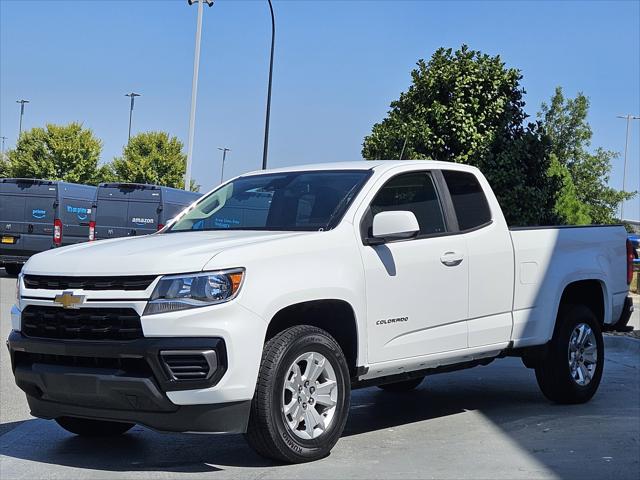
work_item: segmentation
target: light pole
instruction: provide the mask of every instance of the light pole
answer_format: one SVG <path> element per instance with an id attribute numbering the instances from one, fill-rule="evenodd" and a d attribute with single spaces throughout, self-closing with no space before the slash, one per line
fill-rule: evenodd
<path id="1" fill-rule="evenodd" d="M 268 0 L 271 17 L 272 34 L 271 39 L 270 61 L 268 87 L 266 112 L 265 129 L 263 153 L 262 166 L 263 170 L 267 168 L 268 146 L 270 116 L 271 95 L 274 52 L 275 34 L 275 21 L 272 3 L 272 1 Z"/>
<path id="2" fill-rule="evenodd" d="M 636 116 L 629 114 L 625 115 L 618 115 L 617 118 L 626 119 L 626 129 L 625 148 L 624 153 L 623 172 L 622 191 L 626 193 L 626 181 L 627 159 L 628 145 L 629 141 L 630 131 L 630 126 L 631 120 L 640 120 L 640 116 Z M 624 214 L 624 200 L 622 200 L 620 208 L 620 219 L 624 220 L 623 216 Z"/>
<path id="3" fill-rule="evenodd" d="M 226 154 L 229 150 L 230 152 L 232 150 L 226 147 L 218 147 L 218 151 L 219 150 L 223 152 L 222 162 L 221 173 L 221 178 L 220 183 L 224 182 L 223 181 L 224 175 L 224 167 L 226 158 Z"/>
<path id="4" fill-rule="evenodd" d="M 130 141 L 131 133 L 132 119 L 132 115 L 134 107 L 135 97 L 141 96 L 141 95 L 134 92 L 130 92 L 132 93 L 125 94 L 125 96 L 130 97 L 130 110 L 129 121 L 128 138 L 128 142 Z"/>
<path id="5" fill-rule="evenodd" d="M 187 0 L 189 5 L 193 5 L 196 1 L 198 3 L 197 18 L 197 24 L 195 42 L 195 46 L 194 63 L 192 85 L 191 105 L 188 138 L 187 153 L 187 160 L 184 181 L 184 189 L 188 191 L 191 179 L 191 171 L 193 148 L 196 108 L 198 79 L 200 58 L 203 8 L 203 3 L 207 3 L 209 7 L 213 6 L 213 0 Z"/>
<path id="6" fill-rule="evenodd" d="M 4 161 L 5 139 L 6 141 L 7 137 L 5 136 L 0 136 L 1 144 L 0 157 L 0 161 Z"/>
<path id="7" fill-rule="evenodd" d="M 20 112 L 19 130 L 19 134 L 18 138 L 20 137 L 22 130 L 22 124 L 25 107 L 26 102 L 27 103 L 31 103 L 29 101 L 24 99 L 21 99 L 16 101 L 16 103 L 21 103 Z"/>

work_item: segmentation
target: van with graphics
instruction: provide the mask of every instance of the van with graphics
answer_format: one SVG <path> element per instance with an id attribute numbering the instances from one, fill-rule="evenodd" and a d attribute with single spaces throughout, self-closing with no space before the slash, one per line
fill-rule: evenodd
<path id="1" fill-rule="evenodd" d="M 143 235 L 153 233 L 163 228 L 169 221 L 186 207 L 198 199 L 202 194 L 163 186 L 132 183 L 101 183 L 96 190 L 89 227 L 88 236 L 90 241 L 122 237 Z"/>
<path id="2" fill-rule="evenodd" d="M 89 229 L 89 220 L 96 187 L 57 181 L 31 179 L 1 178 L 0 183 L 0 260 L 9 274 L 17 275 L 23 264 L 34 254 L 56 247 L 86 241 Z"/>

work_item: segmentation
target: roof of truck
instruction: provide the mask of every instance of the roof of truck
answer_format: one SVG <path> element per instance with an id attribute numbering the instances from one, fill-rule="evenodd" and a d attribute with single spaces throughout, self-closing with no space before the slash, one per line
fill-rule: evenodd
<path id="1" fill-rule="evenodd" d="M 273 173 L 303 171 L 354 170 L 387 170 L 399 166 L 405 166 L 409 165 L 424 166 L 426 160 L 359 160 L 361 161 L 341 162 L 332 162 L 302 165 L 298 165 L 264 170 L 260 170 L 248 172 L 243 175 L 252 175 L 264 173 Z M 428 160 L 428 164 L 432 167 L 449 168 L 453 166 L 459 166 L 465 169 L 472 169 L 473 167 L 452 162 L 448 162 Z"/>

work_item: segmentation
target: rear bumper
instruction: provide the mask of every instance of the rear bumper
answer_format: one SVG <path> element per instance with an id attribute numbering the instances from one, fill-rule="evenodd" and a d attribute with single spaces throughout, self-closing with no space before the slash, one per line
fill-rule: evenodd
<path id="1" fill-rule="evenodd" d="M 609 331 L 628 332 L 633 330 L 633 326 L 628 326 L 628 323 L 634 310 L 633 301 L 631 297 L 627 296 L 625 299 L 622 311 L 620 316 L 617 322 L 613 324 L 605 326 L 605 330 Z"/>
<path id="2" fill-rule="evenodd" d="M 142 338 L 137 340 L 117 342 L 65 341 L 29 338 L 14 330 L 7 341 L 16 383 L 26 393 L 33 416 L 50 419 L 65 416 L 72 416 L 139 423 L 158 430 L 237 433 L 246 431 L 250 405 L 250 401 L 209 404 L 179 405 L 172 402 L 167 394 L 171 392 L 205 389 L 215 386 L 227 371 L 227 357 L 225 343 L 221 338 Z M 195 380 L 176 380 L 162 359 L 160 351 L 196 351 L 216 351 L 217 365 L 211 376 Z"/>
<path id="3" fill-rule="evenodd" d="M 4 254 L 0 254 L 0 264 L 8 264 L 13 263 L 22 264 L 26 263 L 30 256 L 28 255 L 22 255 Z"/>
<path id="4" fill-rule="evenodd" d="M 0 244 L 0 262 L 9 263 L 20 263 L 24 264 L 30 257 L 38 253 L 51 249 L 53 245 L 52 241 L 47 237 L 44 241 L 38 236 L 22 234 L 18 237 L 17 243 L 11 244 Z"/>

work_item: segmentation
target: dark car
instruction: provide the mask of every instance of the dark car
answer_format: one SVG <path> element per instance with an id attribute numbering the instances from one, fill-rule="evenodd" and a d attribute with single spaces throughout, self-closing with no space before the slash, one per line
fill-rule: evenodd
<path id="1" fill-rule="evenodd" d="M 57 181 L 33 179 L 1 178 L 0 183 L 0 260 L 9 274 L 17 274 L 30 256 L 52 248 L 87 241 L 91 210 L 97 187 Z"/>
<path id="2" fill-rule="evenodd" d="M 202 196 L 202 194 L 163 186 L 131 183 L 103 183 L 98 186 L 93 205 L 89 233 L 90 240 L 95 240 L 148 234 L 160 230 L 165 224 L 186 207 Z"/>

